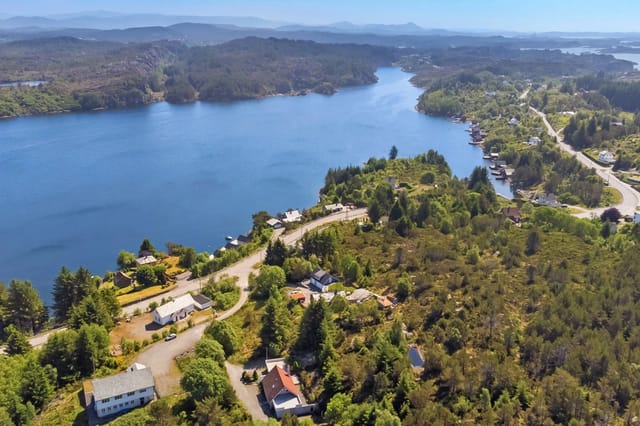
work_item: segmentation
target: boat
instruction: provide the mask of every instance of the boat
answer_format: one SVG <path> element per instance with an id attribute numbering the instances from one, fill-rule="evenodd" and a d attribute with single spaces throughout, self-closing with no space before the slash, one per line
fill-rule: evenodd
<path id="1" fill-rule="evenodd" d="M 467 142 L 471 145 L 482 145 L 483 143 L 483 141 L 482 140 L 478 141 L 472 141 L 474 140 Z"/>
<path id="2" fill-rule="evenodd" d="M 233 239 L 233 237 L 231 236 L 227 236 L 224 238 L 228 241 L 232 241 Z"/>
<path id="3" fill-rule="evenodd" d="M 492 157 L 488 154 L 484 154 L 482 158 L 486 160 L 490 160 L 491 158 Z"/>
<path id="4" fill-rule="evenodd" d="M 495 176 L 502 176 L 503 174 L 504 173 L 500 170 L 495 170 L 491 171 L 491 174 Z"/>

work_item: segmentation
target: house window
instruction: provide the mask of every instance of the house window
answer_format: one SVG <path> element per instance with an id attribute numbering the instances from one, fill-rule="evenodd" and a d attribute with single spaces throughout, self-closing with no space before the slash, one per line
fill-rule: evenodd
<path id="1" fill-rule="evenodd" d="M 134 392 L 129 392 L 128 391 L 127 396 L 132 396 L 136 393 Z"/>
<path id="2" fill-rule="evenodd" d="M 115 396 L 115 400 L 123 399 L 121 398 L 124 396 L 120 395 L 117 395 L 119 396 Z"/>
<path id="3" fill-rule="evenodd" d="M 110 400 L 110 398 L 107 398 L 100 401 L 103 403 L 108 403 Z"/>

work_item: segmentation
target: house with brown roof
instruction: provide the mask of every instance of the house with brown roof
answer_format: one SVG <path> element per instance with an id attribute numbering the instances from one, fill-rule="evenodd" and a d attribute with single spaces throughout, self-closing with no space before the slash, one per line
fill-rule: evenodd
<path id="1" fill-rule="evenodd" d="M 114 282 L 115 286 L 122 289 L 131 286 L 133 282 L 133 278 L 126 274 L 121 271 L 119 271 L 115 274 L 114 278 Z"/>
<path id="2" fill-rule="evenodd" d="M 521 221 L 521 212 L 519 208 L 515 207 L 507 207 L 502 210 L 503 215 L 510 220 L 515 224 L 519 224 Z"/>
<path id="3" fill-rule="evenodd" d="M 274 410 L 276 418 L 280 419 L 287 411 L 295 412 L 301 407 L 305 405 L 290 374 L 278 365 L 275 365 L 264 378 L 262 381 L 262 386 L 265 397 L 268 403 Z"/>

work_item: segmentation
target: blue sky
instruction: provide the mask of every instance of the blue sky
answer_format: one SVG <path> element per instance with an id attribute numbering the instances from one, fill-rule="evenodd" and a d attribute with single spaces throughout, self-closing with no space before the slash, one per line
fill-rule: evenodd
<path id="1" fill-rule="evenodd" d="M 601 0 L 18 0 L 0 0 L 3 4 L 0 12 L 4 15 L 48 15 L 62 13 L 74 13 L 91 10 L 104 10 L 125 13 L 155 13 L 200 15 L 253 16 L 296 23 L 319 24 L 348 20 L 357 23 L 402 23 L 411 21 L 428 28 L 475 29 L 535 31 L 640 31 L 640 2 L 636 0 L 605 1 Z"/>

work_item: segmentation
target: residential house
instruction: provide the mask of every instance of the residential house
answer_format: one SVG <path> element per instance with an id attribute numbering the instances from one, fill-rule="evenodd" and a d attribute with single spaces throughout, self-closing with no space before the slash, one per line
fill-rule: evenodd
<path id="1" fill-rule="evenodd" d="M 315 405 L 309 405 L 304 403 L 303 399 L 294 382 L 291 375 L 279 365 L 275 365 L 267 374 L 261 382 L 264 394 L 268 404 L 273 408 L 276 418 L 280 419 L 286 412 L 290 412 L 296 415 L 308 414 L 314 410 Z"/>
<path id="2" fill-rule="evenodd" d="M 530 146 L 536 146 L 541 143 L 541 139 L 538 137 L 537 136 L 533 136 L 528 139 L 527 144 Z"/>
<path id="3" fill-rule="evenodd" d="M 343 204 L 339 203 L 335 204 L 329 204 L 324 206 L 324 210 L 327 212 L 332 213 L 342 212 L 344 209 L 344 208 Z"/>
<path id="4" fill-rule="evenodd" d="M 640 212 L 636 212 L 638 211 L 634 212 L 633 221 L 634 225 L 636 223 L 640 223 Z"/>
<path id="5" fill-rule="evenodd" d="M 282 228 L 283 225 L 281 221 L 275 218 L 270 218 L 270 219 L 266 221 L 266 224 L 271 227 L 271 228 L 276 229 Z"/>
<path id="6" fill-rule="evenodd" d="M 96 413 L 97 417 L 101 418 L 109 416 L 141 406 L 146 404 L 153 400 L 155 395 L 155 388 L 153 376 L 151 370 L 143 365 L 136 363 L 126 371 L 112 376 L 87 381 L 84 385 L 85 399 L 88 403 L 93 403 L 93 407 Z"/>
<path id="7" fill-rule="evenodd" d="M 158 307 L 153 312 L 153 321 L 162 326 L 172 322 L 176 322 L 187 317 L 195 308 L 195 302 L 193 298 L 190 294 L 186 294 Z"/>
<path id="8" fill-rule="evenodd" d="M 394 302 L 387 297 L 383 296 L 377 296 L 377 300 L 378 306 L 381 309 L 389 309 L 394 307 Z"/>
<path id="9" fill-rule="evenodd" d="M 558 202 L 556 196 L 552 193 L 548 193 L 550 194 L 546 194 L 538 195 L 538 196 L 535 201 L 537 204 L 552 207 L 559 207 L 560 203 Z"/>
<path id="10" fill-rule="evenodd" d="M 598 155 L 598 160 L 603 163 L 610 164 L 616 163 L 615 162 L 615 157 L 613 153 L 608 151 L 601 151 Z"/>
<path id="11" fill-rule="evenodd" d="M 157 259 L 152 255 L 145 255 L 147 256 L 142 256 L 137 258 L 135 263 L 139 266 L 145 265 L 149 265 L 157 263 Z"/>
<path id="12" fill-rule="evenodd" d="M 355 290 L 350 294 L 345 297 L 349 303 L 361 303 L 375 296 L 373 293 L 366 289 L 360 288 Z"/>
<path id="13" fill-rule="evenodd" d="M 306 298 L 305 294 L 301 291 L 293 291 L 288 294 L 289 298 L 295 301 L 304 307 L 306 306 Z"/>
<path id="14" fill-rule="evenodd" d="M 251 242 L 251 238 L 249 236 L 245 235 L 239 235 L 237 238 L 232 240 L 223 247 L 227 250 L 234 250 L 239 248 Z"/>
<path id="15" fill-rule="evenodd" d="M 115 274 L 114 278 L 114 282 L 115 286 L 122 289 L 131 286 L 133 283 L 133 278 L 121 271 L 119 271 Z"/>
<path id="16" fill-rule="evenodd" d="M 521 221 L 521 212 L 519 208 L 515 207 L 507 207 L 502 210 L 502 214 L 507 218 L 513 222 L 515 224 L 519 224 Z"/>
<path id="17" fill-rule="evenodd" d="M 212 307 L 212 300 L 202 294 L 198 294 L 193 296 L 192 295 L 194 302 L 194 307 L 199 310 L 204 310 Z"/>
<path id="18" fill-rule="evenodd" d="M 508 125 L 513 126 L 517 126 L 521 123 L 520 122 L 517 118 L 513 117 L 508 121 Z"/>
<path id="19" fill-rule="evenodd" d="M 327 272 L 323 270 L 318 268 L 311 273 L 310 279 L 310 283 L 312 287 L 321 292 L 328 292 L 331 284 L 338 282 L 338 279 Z"/>
<path id="20" fill-rule="evenodd" d="M 284 217 L 282 218 L 282 222 L 285 223 L 291 223 L 300 222 L 302 219 L 302 214 L 298 211 L 300 210 L 289 210 L 284 213 Z"/>

